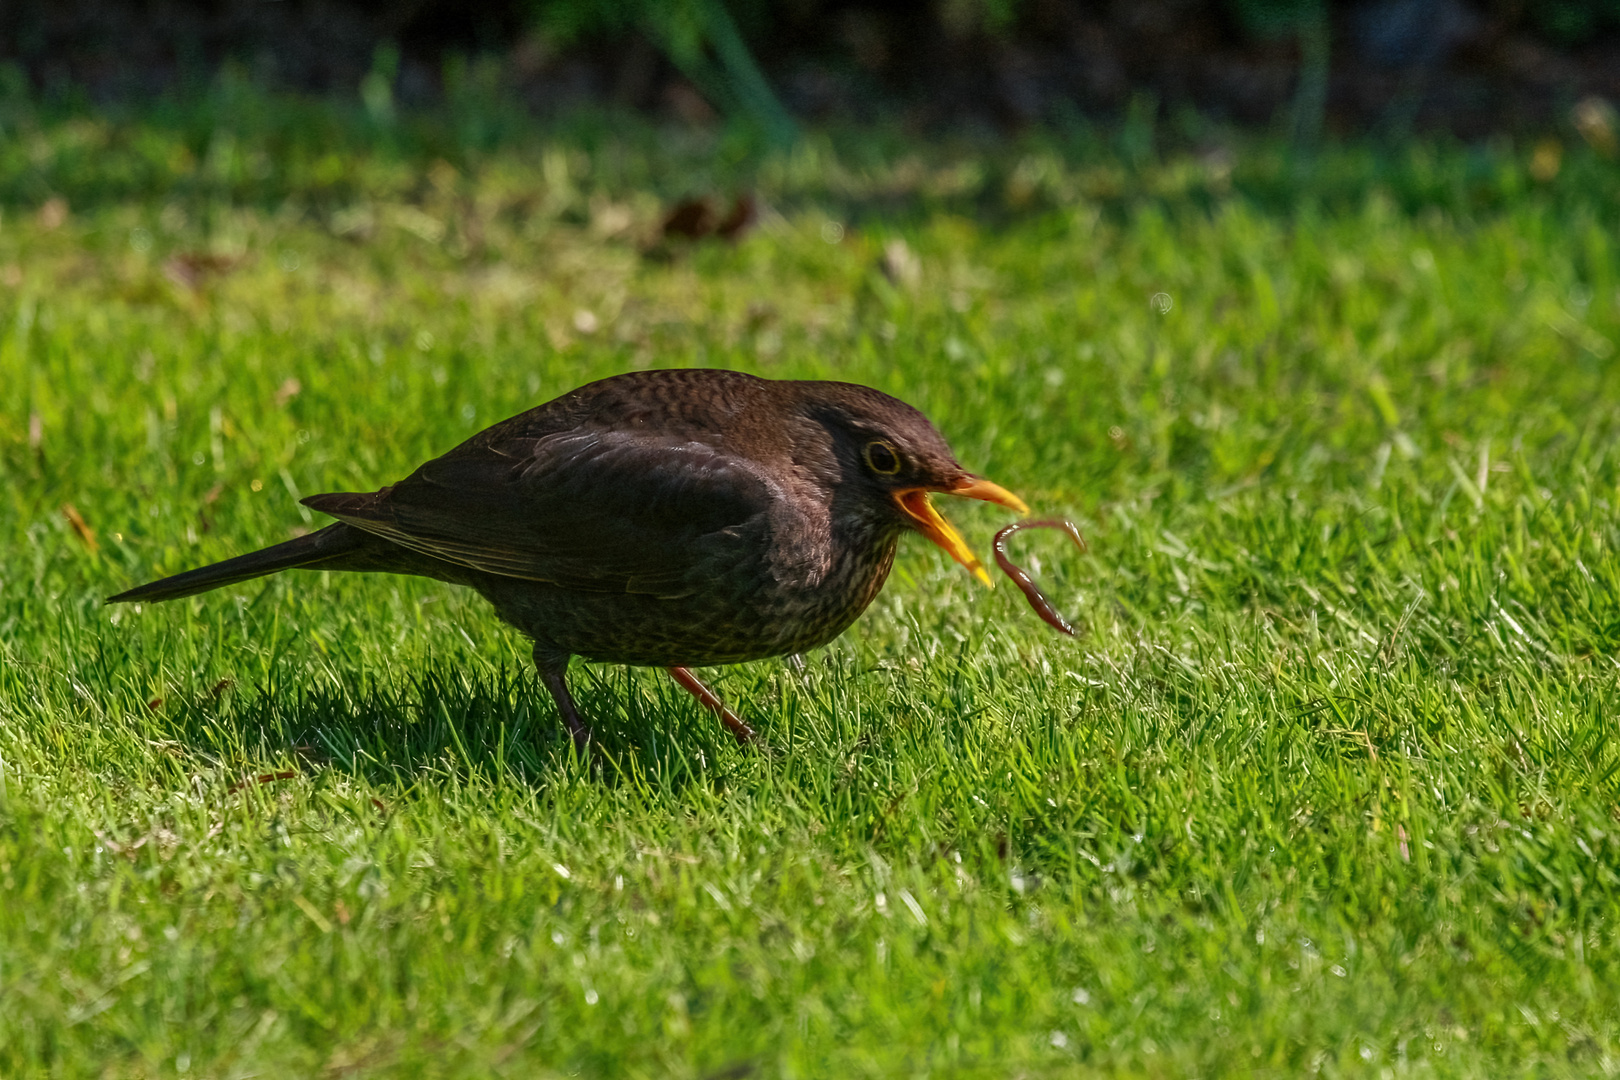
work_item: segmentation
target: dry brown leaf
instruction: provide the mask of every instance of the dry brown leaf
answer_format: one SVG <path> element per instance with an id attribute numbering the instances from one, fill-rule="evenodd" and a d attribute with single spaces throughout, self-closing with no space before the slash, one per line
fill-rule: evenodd
<path id="1" fill-rule="evenodd" d="M 62 512 L 81 540 L 92 553 L 100 549 L 94 532 L 77 509 L 70 503 L 63 503 Z"/>
<path id="2" fill-rule="evenodd" d="M 44 202 L 38 211 L 37 220 L 40 227 L 48 231 L 53 231 L 65 224 L 69 216 L 69 207 L 67 201 L 59 196 L 53 196 Z"/>

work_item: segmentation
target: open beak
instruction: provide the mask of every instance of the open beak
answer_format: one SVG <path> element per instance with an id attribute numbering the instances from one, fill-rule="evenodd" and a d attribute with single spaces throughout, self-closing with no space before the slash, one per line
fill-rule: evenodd
<path id="1" fill-rule="evenodd" d="M 953 526 L 941 516 L 931 503 L 929 490 L 917 488 L 896 492 L 895 498 L 900 507 L 912 518 L 918 531 L 942 549 L 988 587 L 993 587 L 993 582 L 983 565 Z M 1010 508 L 1020 514 L 1028 514 L 1028 507 L 1020 498 L 993 482 L 975 477 L 966 477 L 955 486 L 946 490 L 949 494 L 991 502 Z"/>

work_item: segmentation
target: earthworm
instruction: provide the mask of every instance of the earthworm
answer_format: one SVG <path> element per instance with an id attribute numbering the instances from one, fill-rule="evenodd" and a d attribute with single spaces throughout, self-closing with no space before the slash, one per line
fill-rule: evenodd
<path id="1" fill-rule="evenodd" d="M 998 566 L 1022 591 L 1037 614 L 1046 622 L 1061 632 L 1071 636 L 1078 636 L 1077 630 L 1059 614 L 1053 605 L 1034 583 L 1026 571 L 1012 562 L 1006 551 L 1006 541 L 1010 535 L 1021 529 L 1041 527 L 1058 529 L 1065 532 L 1073 538 L 1082 551 L 1086 550 L 1085 541 L 1077 525 L 1067 520 L 1039 520 L 1018 522 L 1003 528 L 994 538 L 993 549 Z"/>

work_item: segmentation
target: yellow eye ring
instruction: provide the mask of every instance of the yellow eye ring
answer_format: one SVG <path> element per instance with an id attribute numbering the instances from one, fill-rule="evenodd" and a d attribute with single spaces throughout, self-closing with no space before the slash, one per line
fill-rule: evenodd
<path id="1" fill-rule="evenodd" d="M 873 440 L 864 447 L 864 460 L 870 470 L 879 475 L 891 476 L 897 474 L 901 469 L 902 465 L 900 457 L 894 446 L 885 440 Z"/>

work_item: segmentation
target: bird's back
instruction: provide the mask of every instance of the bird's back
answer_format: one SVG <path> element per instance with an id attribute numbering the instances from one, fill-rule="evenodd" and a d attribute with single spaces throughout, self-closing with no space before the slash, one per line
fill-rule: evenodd
<path id="1" fill-rule="evenodd" d="M 853 545 L 833 528 L 827 472 L 826 430 L 780 406 L 782 384 L 725 371 L 685 370 L 632 373 L 594 383 L 487 429 L 394 485 L 373 493 L 340 493 L 311 497 L 306 503 L 413 554 L 453 564 L 511 622 L 538 639 L 592 659 L 660 665 L 724 663 L 801 651 L 835 638 L 869 604 L 889 571 L 897 535 L 858 538 Z"/>

